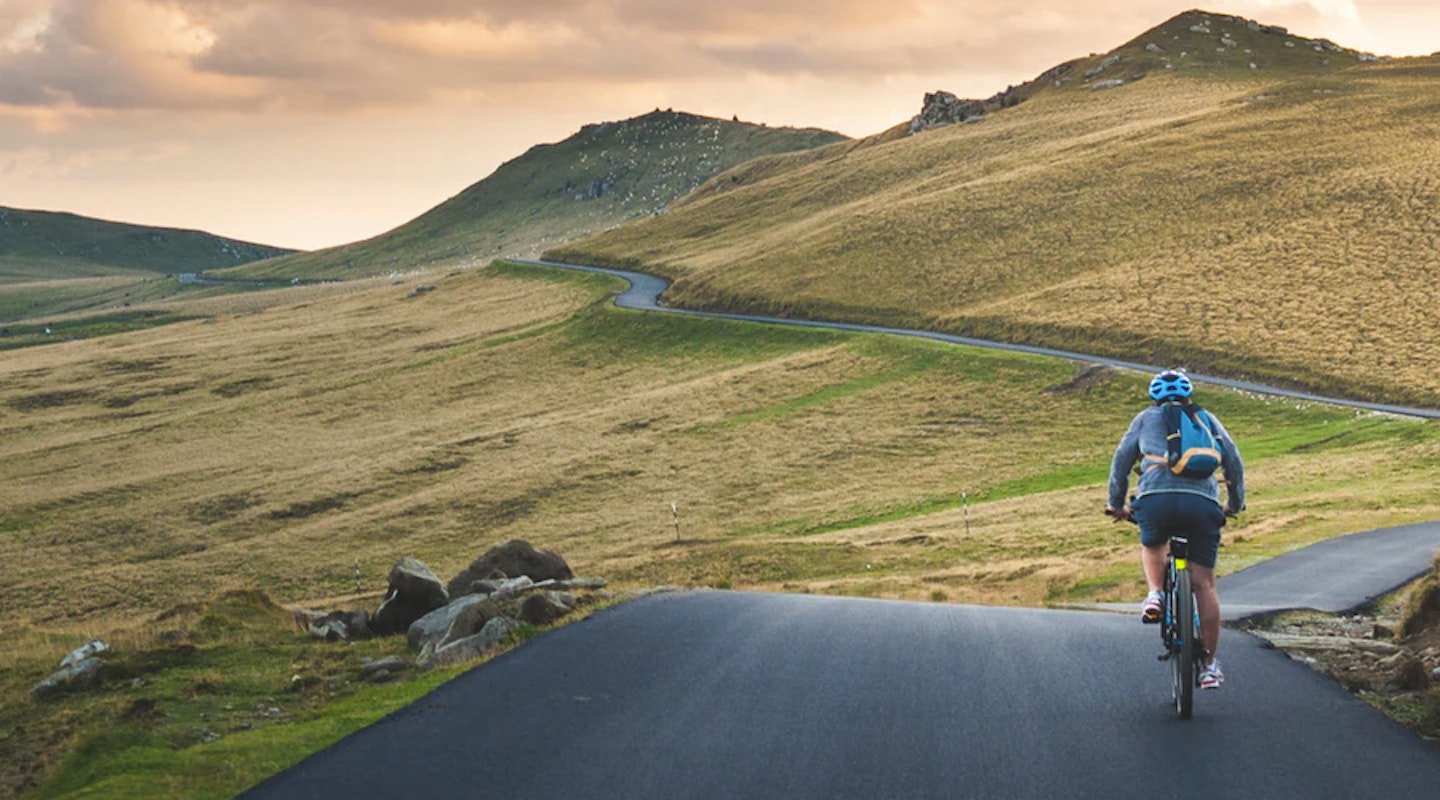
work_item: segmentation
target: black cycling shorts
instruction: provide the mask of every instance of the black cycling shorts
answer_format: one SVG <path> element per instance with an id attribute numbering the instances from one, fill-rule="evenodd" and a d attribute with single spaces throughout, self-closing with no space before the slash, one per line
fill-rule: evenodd
<path id="1" fill-rule="evenodd" d="M 1226 518 L 1220 504 L 1203 495 L 1177 492 L 1148 493 L 1132 503 L 1132 513 L 1139 526 L 1142 545 L 1149 547 L 1161 546 L 1168 542 L 1171 535 L 1179 535 L 1189 539 L 1189 557 L 1194 563 L 1214 569 L 1217 559 L 1222 527 L 1226 524 Z"/>

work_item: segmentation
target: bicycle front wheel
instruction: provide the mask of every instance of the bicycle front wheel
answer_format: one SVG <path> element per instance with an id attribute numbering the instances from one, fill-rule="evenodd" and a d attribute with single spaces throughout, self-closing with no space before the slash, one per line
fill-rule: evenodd
<path id="1" fill-rule="evenodd" d="M 1175 629 L 1174 643 L 1171 658 L 1173 682 L 1173 696 L 1177 713 L 1181 719 L 1188 720 L 1192 715 L 1199 647 L 1195 602 L 1188 570 L 1177 570 L 1172 596 L 1174 613 L 1172 618 Z"/>

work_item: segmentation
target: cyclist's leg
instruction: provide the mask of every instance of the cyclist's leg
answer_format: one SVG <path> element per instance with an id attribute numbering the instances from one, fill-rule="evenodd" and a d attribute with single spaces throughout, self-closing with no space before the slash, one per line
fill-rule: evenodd
<path id="1" fill-rule="evenodd" d="M 1141 544 L 1141 561 L 1148 590 L 1157 591 L 1161 589 L 1167 564 L 1168 549 L 1166 544 L 1152 546 Z"/>
<path id="2" fill-rule="evenodd" d="M 1208 654 L 1206 661 L 1207 667 L 1213 660 L 1218 648 L 1221 614 L 1214 573 L 1222 529 L 1226 521 L 1223 512 L 1217 504 L 1207 499 L 1189 495 L 1184 501 L 1188 506 L 1190 546 L 1190 567 L 1192 586 L 1196 599 L 1201 628 L 1201 640 Z"/>
<path id="3" fill-rule="evenodd" d="M 1136 500 L 1132 505 L 1135 520 L 1139 528 L 1141 548 L 1141 563 L 1148 590 L 1153 592 L 1161 590 L 1167 565 L 1169 535 L 1161 531 L 1169 530 L 1163 516 L 1166 497 L 1145 496 Z M 1158 509 L 1154 508 L 1157 503 L 1162 507 Z"/>
<path id="4" fill-rule="evenodd" d="M 1214 569 L 1191 562 L 1190 566 L 1192 589 L 1195 595 L 1200 619 L 1201 634 L 1200 638 L 1208 654 L 1205 662 L 1208 666 L 1212 662 L 1217 651 L 1221 625 L 1220 607 L 1215 585 Z"/>

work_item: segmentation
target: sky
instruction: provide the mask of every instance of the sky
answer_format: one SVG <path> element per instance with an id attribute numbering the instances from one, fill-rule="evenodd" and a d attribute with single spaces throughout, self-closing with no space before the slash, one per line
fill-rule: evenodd
<path id="1" fill-rule="evenodd" d="M 918 113 L 924 93 L 939 90 L 982 99 L 1068 59 L 1110 50 L 1197 3 L 1129 0 L 887 0 L 400 0 L 0 0 L 0 206 L 69 212 L 148 225 L 188 228 L 274 245 L 313 250 L 378 235 L 438 204 L 536 144 L 563 140 L 585 124 L 634 117 L 658 108 L 778 125 L 823 127 L 856 137 L 877 133 Z M 1229 0 L 1201 6 L 1216 13 L 1235 14 L 1379 55 L 1419 55 L 1440 51 L 1440 3 L 1430 0 Z"/>

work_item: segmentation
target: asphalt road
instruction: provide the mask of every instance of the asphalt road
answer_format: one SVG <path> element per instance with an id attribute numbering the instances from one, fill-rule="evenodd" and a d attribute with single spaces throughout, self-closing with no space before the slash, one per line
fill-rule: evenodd
<path id="1" fill-rule="evenodd" d="M 1283 798 L 1434 797 L 1440 781 L 1440 749 L 1413 736 L 1318 674 L 1243 634 L 1228 634 L 1223 652 L 1229 680 L 1222 691 L 1199 693 L 1194 720 L 1180 722 L 1171 709 L 1168 667 L 1154 658 L 1161 649 L 1155 629 L 1127 616 L 1089 612 L 976 607 L 807 596 L 703 592 L 659 596 L 627 603 L 546 635 L 451 682 L 424 699 L 241 795 L 251 799 L 436 797 L 731 798 Z"/>
<path id="2" fill-rule="evenodd" d="M 659 299 L 670 283 L 663 278 L 638 272 L 556 262 L 520 259 L 511 259 L 520 263 L 565 269 L 609 274 L 626 280 L 631 285 L 615 299 L 616 305 L 623 308 L 721 319 L 913 337 L 964 345 L 1054 357 L 1136 371 L 1154 373 L 1169 366 L 1150 365 L 1062 350 L 971 338 L 930 331 L 824 321 L 794 319 L 680 309 L 663 305 Z M 1393 405 L 1330 397 L 1251 382 L 1190 373 L 1192 379 L 1199 382 L 1293 400 L 1319 403 L 1426 419 L 1440 419 L 1440 410 Z"/>
<path id="3" fill-rule="evenodd" d="M 1440 523 L 1426 523 L 1353 534 L 1332 539 L 1260 563 L 1219 579 L 1217 585 L 1225 618 L 1232 620 L 1260 613 L 1296 609 L 1309 609 L 1331 613 L 1343 613 L 1359 609 L 1427 572 L 1440 546 Z"/>

